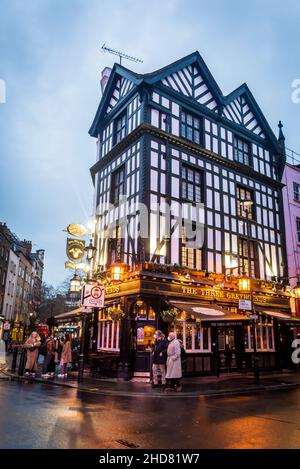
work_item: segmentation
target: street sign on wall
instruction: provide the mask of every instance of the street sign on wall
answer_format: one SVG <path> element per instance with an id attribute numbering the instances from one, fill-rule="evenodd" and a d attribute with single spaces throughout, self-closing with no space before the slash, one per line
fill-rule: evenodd
<path id="1" fill-rule="evenodd" d="M 239 302 L 239 309 L 244 310 L 248 310 L 246 311 L 252 310 L 252 302 L 253 301 L 249 300 L 240 299 Z"/>
<path id="2" fill-rule="evenodd" d="M 82 288 L 81 305 L 87 307 L 95 307 L 100 308 L 104 307 L 105 290 L 104 287 L 100 286 L 97 284 L 90 284 L 92 285 L 87 284 Z"/>

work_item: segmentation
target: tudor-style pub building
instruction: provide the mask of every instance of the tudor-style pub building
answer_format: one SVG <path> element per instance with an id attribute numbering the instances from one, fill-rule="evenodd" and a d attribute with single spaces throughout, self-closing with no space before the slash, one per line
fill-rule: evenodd
<path id="1" fill-rule="evenodd" d="M 290 367 L 291 342 L 296 333 L 297 319 L 291 316 L 290 293 L 281 279 L 287 277 L 281 179 L 285 163 L 284 138 L 281 127 L 277 139 L 246 84 L 242 85 L 227 96 L 223 94 L 199 53 L 195 52 L 157 71 L 142 75 L 116 64 L 113 68 L 104 70 L 101 82 L 103 94 L 89 134 L 97 140 L 97 161 L 90 170 L 95 188 L 94 207 L 96 223 L 93 242 L 97 249 L 94 265 L 99 281 L 106 287 L 105 306 L 96 317 L 97 337 L 94 365 L 103 375 L 112 373 L 125 378 L 149 374 L 151 349 L 155 329 L 174 330 L 183 343 L 188 356 L 185 374 L 206 374 L 251 369 L 255 337 L 260 369 L 280 369 Z M 184 216 L 195 230 L 202 229 L 202 243 L 192 248 L 184 223 L 178 223 L 178 214 L 187 203 L 190 209 Z M 242 300 L 252 300 L 251 316 L 241 308 Z M 148 236 L 141 236 L 141 225 L 148 224 Z M 141 203 L 148 211 L 146 224 L 141 212 Z M 170 216 L 166 206 L 173 207 Z M 248 280 L 249 288 L 241 288 Z"/>

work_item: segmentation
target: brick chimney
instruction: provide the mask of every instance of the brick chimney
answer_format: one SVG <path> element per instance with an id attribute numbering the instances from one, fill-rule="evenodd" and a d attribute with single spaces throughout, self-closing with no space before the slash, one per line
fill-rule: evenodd
<path id="1" fill-rule="evenodd" d="M 102 94 L 103 94 L 108 81 L 112 70 L 110 67 L 106 67 L 102 70 L 101 75 L 101 79 L 100 81 Z"/>

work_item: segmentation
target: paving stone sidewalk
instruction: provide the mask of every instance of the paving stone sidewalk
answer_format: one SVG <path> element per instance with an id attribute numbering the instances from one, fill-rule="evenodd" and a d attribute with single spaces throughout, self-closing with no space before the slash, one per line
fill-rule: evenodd
<path id="1" fill-rule="evenodd" d="M 182 381 L 182 391 L 177 393 L 173 392 L 166 392 L 161 387 L 152 389 L 150 383 L 144 382 L 129 382 L 105 379 L 93 378 L 86 372 L 83 383 L 78 383 L 76 374 L 72 373 L 66 378 L 43 379 L 38 374 L 36 378 L 29 378 L 21 377 L 8 371 L 1 376 L 11 380 L 29 381 L 55 385 L 78 389 L 78 391 L 94 393 L 102 395 L 115 395 L 131 397 L 138 396 L 166 398 L 213 396 L 222 396 L 256 393 L 266 391 L 289 389 L 300 387 L 300 372 L 294 373 L 290 372 L 276 373 L 260 373 L 260 384 L 256 385 L 254 382 L 253 374 L 240 374 L 236 373 L 219 375 L 219 377 L 211 376 L 192 378 L 184 378 Z"/>

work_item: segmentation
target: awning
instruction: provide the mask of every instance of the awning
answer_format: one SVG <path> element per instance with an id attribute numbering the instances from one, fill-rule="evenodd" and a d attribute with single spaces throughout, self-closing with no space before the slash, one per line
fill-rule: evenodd
<path id="1" fill-rule="evenodd" d="M 300 326 L 300 319 L 287 314 L 281 312 L 269 311 L 263 311 L 261 312 L 269 317 L 278 319 L 279 321 L 284 323 L 288 325 L 296 325 Z"/>
<path id="2" fill-rule="evenodd" d="M 213 306 L 207 305 L 200 306 L 199 303 L 182 303 L 173 301 L 172 304 L 174 307 L 194 316 L 204 322 L 227 322 L 231 323 L 237 321 L 250 321 L 246 316 L 230 312 L 224 309 Z"/>
<path id="3" fill-rule="evenodd" d="M 60 314 L 55 316 L 55 319 L 61 320 L 62 319 L 69 319 L 83 313 L 90 313 L 93 311 L 90 307 L 90 309 L 87 308 L 82 307 L 66 312 Z"/>

